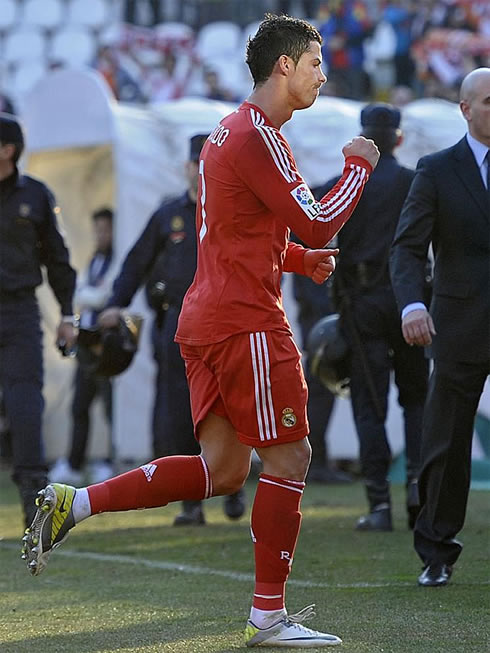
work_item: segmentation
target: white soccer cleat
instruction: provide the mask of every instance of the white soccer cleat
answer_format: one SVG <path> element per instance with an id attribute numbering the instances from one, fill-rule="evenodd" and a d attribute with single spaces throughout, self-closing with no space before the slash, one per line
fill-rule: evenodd
<path id="1" fill-rule="evenodd" d="M 342 640 L 337 636 L 313 630 L 302 625 L 301 621 L 305 621 L 315 616 L 314 605 L 310 605 L 296 614 L 284 617 L 281 621 L 266 629 L 261 629 L 255 626 L 249 619 L 245 630 L 245 642 L 248 647 L 258 646 L 300 648 L 307 648 L 331 646 L 342 644 Z"/>

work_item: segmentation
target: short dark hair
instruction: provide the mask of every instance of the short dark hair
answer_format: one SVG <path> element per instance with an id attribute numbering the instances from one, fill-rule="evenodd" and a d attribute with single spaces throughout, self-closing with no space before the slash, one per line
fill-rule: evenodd
<path id="1" fill-rule="evenodd" d="M 266 81 L 272 73 L 275 63 L 281 55 L 287 55 L 297 64 L 302 55 L 307 51 L 312 41 L 322 42 L 322 37 L 316 28 L 305 20 L 295 18 L 285 15 L 278 16 L 271 14 L 266 14 L 264 19 L 261 23 L 256 34 L 247 41 L 246 60 L 254 81 L 254 87 Z"/>
<path id="2" fill-rule="evenodd" d="M 377 146 L 381 154 L 386 153 L 391 153 L 397 145 L 400 134 L 401 111 L 398 108 L 390 104 L 381 102 L 367 104 L 362 110 L 360 115 L 361 127 L 362 129 L 361 134 L 367 138 L 373 140 Z"/>
<path id="3" fill-rule="evenodd" d="M 392 153 L 398 142 L 401 133 L 400 129 L 391 128 L 367 127 L 363 127 L 361 133 L 365 138 L 373 140 L 381 154 Z"/>
<path id="4" fill-rule="evenodd" d="M 94 222 L 98 220 L 99 219 L 106 219 L 112 222 L 113 218 L 113 211 L 107 207 L 103 207 L 93 212 L 92 217 L 92 218 Z"/>
<path id="5" fill-rule="evenodd" d="M 20 123 L 16 116 L 4 112 L 0 112 L 0 145 L 14 145 L 14 153 L 12 157 L 12 162 L 16 165 L 24 149 L 24 134 Z"/>

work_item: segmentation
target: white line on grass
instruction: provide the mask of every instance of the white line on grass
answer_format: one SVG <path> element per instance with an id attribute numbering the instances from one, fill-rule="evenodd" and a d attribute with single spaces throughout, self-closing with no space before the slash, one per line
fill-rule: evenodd
<path id="1" fill-rule="evenodd" d="M 231 571 L 184 564 L 171 562 L 160 561 L 121 555 L 71 550 L 64 550 L 55 552 L 55 556 L 83 559 L 99 562 L 141 566 L 153 569 L 200 575 L 218 576 L 237 581 L 254 582 L 253 574 L 238 573 Z M 341 589 L 370 588 L 399 587 L 406 587 L 413 586 L 415 582 L 369 582 L 347 583 L 328 583 L 303 580 L 289 579 L 287 584 L 302 587 Z M 4 548 L 15 548 L 7 543 L 0 542 L 0 546 Z M 470 585 L 489 585 L 490 581 L 482 581 Z"/>

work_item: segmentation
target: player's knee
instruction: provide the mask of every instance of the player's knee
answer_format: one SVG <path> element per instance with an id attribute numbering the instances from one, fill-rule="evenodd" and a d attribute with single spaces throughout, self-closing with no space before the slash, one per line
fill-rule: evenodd
<path id="1" fill-rule="evenodd" d="M 217 471 L 212 474 L 213 490 L 213 495 L 224 495 L 233 494 L 239 491 L 242 487 L 248 475 L 249 468 L 242 467 L 244 468 L 229 469 L 225 469 Z"/>
<path id="2" fill-rule="evenodd" d="M 264 473 L 283 478 L 292 480 L 303 481 L 307 472 L 311 457 L 311 447 L 307 438 L 305 438 L 299 441 L 282 445 L 275 446 L 264 449 L 258 451 L 263 463 L 263 469 Z"/>
<path id="3" fill-rule="evenodd" d="M 295 448 L 290 458 L 287 462 L 289 469 L 289 474 L 284 478 L 289 478 L 295 480 L 303 479 L 306 475 L 311 459 L 311 446 L 306 438 L 303 446 Z"/>

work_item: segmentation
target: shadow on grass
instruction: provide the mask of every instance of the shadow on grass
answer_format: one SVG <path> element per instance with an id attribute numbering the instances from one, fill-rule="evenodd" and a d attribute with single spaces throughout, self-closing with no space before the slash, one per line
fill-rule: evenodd
<path id="1" fill-rule="evenodd" d="M 41 635 L 19 639 L 14 642 L 2 644 L 2 653 L 20 653 L 38 651 L 45 653 L 58 652 L 90 653 L 108 651 L 143 649 L 175 651 L 191 653 L 197 651 L 223 653 L 243 646 L 242 634 L 229 634 L 226 639 L 235 641 L 227 643 L 212 642 L 216 639 L 223 639 L 223 632 L 218 625 L 206 623 L 205 632 L 202 636 L 195 634 L 196 624 L 195 616 L 184 619 L 178 614 L 175 618 L 167 618 L 159 621 L 153 619 L 151 622 L 104 629 L 102 617 L 98 631 L 75 633 L 61 633 L 54 635 Z M 185 632 L 191 634 L 186 637 Z"/>

